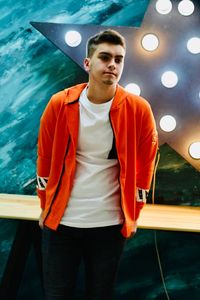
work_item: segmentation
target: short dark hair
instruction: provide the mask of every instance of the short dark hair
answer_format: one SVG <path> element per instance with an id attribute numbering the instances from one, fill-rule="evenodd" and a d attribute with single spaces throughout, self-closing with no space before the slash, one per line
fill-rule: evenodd
<path id="1" fill-rule="evenodd" d="M 107 29 L 107 30 L 99 32 L 99 33 L 89 38 L 88 42 L 87 43 L 87 50 L 86 48 L 87 54 L 86 52 L 87 57 L 91 57 L 99 44 L 104 43 L 108 43 L 116 45 L 121 45 L 125 50 L 126 48 L 126 44 L 125 39 L 120 33 L 116 31 L 111 29 Z"/>

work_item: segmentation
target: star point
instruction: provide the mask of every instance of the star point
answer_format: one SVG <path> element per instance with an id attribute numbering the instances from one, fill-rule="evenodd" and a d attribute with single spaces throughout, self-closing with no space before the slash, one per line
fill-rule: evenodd
<path id="1" fill-rule="evenodd" d="M 184 16 L 179 13 L 178 8 L 179 1 L 172 1 L 172 10 L 167 14 L 159 14 L 156 8 L 156 0 L 151 0 L 140 28 L 123 26 L 80 25 L 74 24 L 65 24 L 34 22 L 30 23 L 65 54 L 78 64 L 82 69 L 85 56 L 85 46 L 89 37 L 99 31 L 109 28 L 117 30 L 126 38 L 127 44 L 127 51 L 124 70 L 120 83 L 123 86 L 133 83 L 138 85 L 141 90 L 141 96 L 147 99 L 152 107 L 157 124 L 159 137 L 160 145 L 166 143 L 176 151 L 196 169 L 200 171 L 200 159 L 195 159 L 191 157 L 188 150 L 191 144 L 200 141 L 200 84 L 199 80 L 200 76 L 200 53 L 194 54 L 190 53 L 187 48 L 187 41 L 196 35 L 200 38 L 199 32 L 200 24 L 200 5 L 196 1 L 194 12 L 189 16 Z M 170 115 L 175 118 L 176 124 L 175 129 L 169 132 L 163 131 L 160 126 L 160 119 L 166 115 Z M 158 40 L 158 45 L 152 52 L 145 49 L 141 39 L 147 34 L 152 34 L 156 36 Z M 164 86 L 161 79 L 163 74 L 168 71 L 173 72 L 177 77 L 177 83 L 173 86 Z M 77 40 L 73 40 L 74 46 L 67 45 L 65 38 L 66 33 L 72 30 L 78 32 L 81 37 L 81 41 L 76 47 Z"/>

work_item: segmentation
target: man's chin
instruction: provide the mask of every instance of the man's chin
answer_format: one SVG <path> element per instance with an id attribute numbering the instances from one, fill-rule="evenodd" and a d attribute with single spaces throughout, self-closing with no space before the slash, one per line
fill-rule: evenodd
<path id="1" fill-rule="evenodd" d="M 110 85 L 109 86 L 114 84 L 116 83 L 112 80 L 105 80 L 102 82 L 106 85 Z"/>

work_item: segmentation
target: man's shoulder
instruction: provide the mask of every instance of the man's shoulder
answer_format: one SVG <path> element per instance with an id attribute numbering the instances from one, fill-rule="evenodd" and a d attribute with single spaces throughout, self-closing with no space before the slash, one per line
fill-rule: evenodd
<path id="1" fill-rule="evenodd" d="M 130 105 L 131 106 L 135 107 L 142 110 L 149 110 L 150 107 L 150 103 L 144 98 L 138 95 L 128 92 L 126 94 L 126 100 Z"/>
<path id="2" fill-rule="evenodd" d="M 78 84 L 64 89 L 56 93 L 52 96 L 52 102 L 56 105 L 58 105 L 64 103 L 66 104 L 73 101 L 78 99 L 80 95 L 80 94 L 87 84 L 88 83 L 81 83 L 83 84 Z"/>
<path id="3" fill-rule="evenodd" d="M 145 107 L 150 105 L 148 101 L 144 98 L 140 96 L 135 94 L 128 91 L 124 88 L 121 86 L 119 86 L 120 92 L 120 93 L 124 99 L 126 101 L 132 105 L 136 105 L 140 107 Z"/>
<path id="4" fill-rule="evenodd" d="M 59 91 L 56 93 L 52 95 L 51 100 L 52 104 L 57 105 L 64 102 L 66 99 L 66 91 L 64 90 L 60 90 L 62 91 Z"/>

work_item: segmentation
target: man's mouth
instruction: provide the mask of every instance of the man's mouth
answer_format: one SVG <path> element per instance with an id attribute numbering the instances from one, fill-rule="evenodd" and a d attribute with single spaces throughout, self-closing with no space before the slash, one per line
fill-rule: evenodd
<path id="1" fill-rule="evenodd" d="M 116 77 L 117 75 L 115 73 L 111 72 L 104 72 L 104 74 L 111 75 Z"/>

